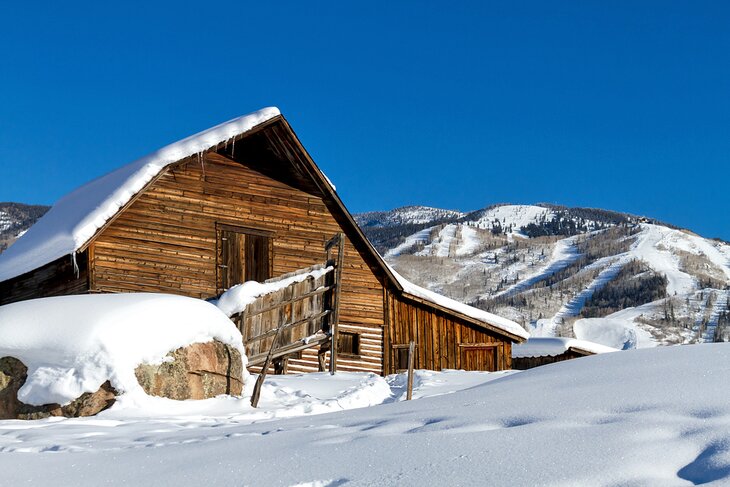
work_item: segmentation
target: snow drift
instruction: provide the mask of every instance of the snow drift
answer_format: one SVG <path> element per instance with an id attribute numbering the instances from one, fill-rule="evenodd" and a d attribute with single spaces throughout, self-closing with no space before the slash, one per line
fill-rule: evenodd
<path id="1" fill-rule="evenodd" d="M 53 297 L 25 301 L 0 307 L 0 357 L 11 356 L 21 360 L 28 368 L 27 380 L 18 393 L 18 399 L 27 404 L 38 406 L 51 403 L 67 404 L 86 392 L 95 392 L 107 379 L 119 393 L 144 393 L 135 376 L 134 370 L 140 363 L 161 363 L 170 351 L 195 343 L 202 343 L 217 340 L 238 350 L 245 359 L 241 335 L 231 320 L 214 305 L 198 299 L 162 294 L 136 294 L 128 293 Z"/>
<path id="2" fill-rule="evenodd" d="M 240 409 L 239 399 L 225 398 L 233 406 L 227 415 L 208 417 L 202 409 L 222 400 L 177 403 L 178 407 L 196 408 L 183 418 L 126 418 L 114 407 L 97 418 L 42 420 L 23 428 L 15 422 L 0 422 L 0 464 L 6 484 L 48 484 L 50 478 L 58 486 L 98 485 L 100 479 L 119 485 L 160 483 L 183 486 L 214 485 L 560 485 L 583 486 L 727 484 L 730 477 L 730 391 L 727 387 L 726 364 L 730 362 L 730 344 L 712 344 L 637 350 L 586 357 L 508 375 L 461 372 L 417 374 L 415 391 L 438 396 L 319 415 L 310 414 L 344 405 L 366 405 L 382 399 L 387 392 L 376 376 L 336 374 L 337 386 L 325 373 L 317 376 L 319 384 L 313 385 L 311 375 L 272 378 L 277 387 L 264 390 L 262 403 L 281 403 L 283 411 L 253 417 Z M 311 449 L 326 451 L 326 461 L 312 461 Z M 393 386 L 402 385 L 404 376 L 389 379 Z M 481 386 L 479 378 L 500 377 Z M 311 408 L 300 407 L 309 400 Z"/>

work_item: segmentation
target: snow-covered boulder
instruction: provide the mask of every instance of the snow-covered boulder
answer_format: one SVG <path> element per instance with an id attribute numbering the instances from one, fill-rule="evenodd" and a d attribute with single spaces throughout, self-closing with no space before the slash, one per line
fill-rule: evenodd
<path id="1" fill-rule="evenodd" d="M 202 398 L 225 393 L 239 394 L 245 377 L 245 354 L 240 333 L 226 315 L 213 305 L 198 299 L 160 294 L 130 293 L 55 297 L 25 301 L 0 307 L 0 358 L 7 357 L 0 379 L 0 397 L 19 404 L 4 406 L 10 412 L 34 406 L 49 414 L 71 416 L 95 414 L 94 408 L 79 407 L 79 398 L 98 403 L 101 410 L 109 405 L 109 395 L 143 396 L 147 393 L 180 399 Z"/>
<path id="2" fill-rule="evenodd" d="M 27 375 L 27 367 L 20 361 L 12 357 L 2 357 L 0 361 L 0 419 L 39 419 L 51 416 L 59 416 L 74 417 L 94 415 L 108 408 L 115 402 L 117 393 L 108 381 L 102 384 L 96 392 L 92 393 L 87 392 L 64 406 L 57 404 L 48 404 L 39 406 L 26 404 L 18 399 L 17 393 L 26 381 Z"/>

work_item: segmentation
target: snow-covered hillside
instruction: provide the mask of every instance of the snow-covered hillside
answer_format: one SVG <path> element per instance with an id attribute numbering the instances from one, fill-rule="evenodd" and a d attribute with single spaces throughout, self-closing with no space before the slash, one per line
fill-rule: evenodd
<path id="1" fill-rule="evenodd" d="M 413 230 L 412 222 L 365 230 L 381 249 L 389 263 L 407 278 L 427 288 L 518 321 L 535 336 L 574 336 L 573 324 L 580 321 L 582 334 L 611 346 L 629 348 L 678 343 L 710 342 L 730 339 L 730 312 L 728 308 L 730 281 L 730 244 L 709 239 L 645 218 L 602 210 L 558 207 L 553 205 L 496 205 L 446 222 L 417 220 L 422 227 L 410 234 L 399 236 L 398 230 Z"/>
<path id="2" fill-rule="evenodd" d="M 17 203 L 0 203 L 0 254 L 20 236 L 27 231 L 30 226 L 48 210 L 47 206 L 28 205 Z"/>
<path id="3" fill-rule="evenodd" d="M 236 485 L 296 486 L 439 485 L 511 486 L 518 485 L 695 485 L 712 482 L 725 486 L 730 480 L 730 397 L 722 367 L 730 361 L 730 344 L 714 344 L 612 353 L 559 363 L 509 375 L 467 372 L 417 373 L 415 401 L 402 401 L 404 376 L 379 377 L 366 374 L 315 374 L 267 379 L 260 410 L 252 410 L 243 399 L 221 397 L 193 403 L 161 400 L 156 408 L 142 410 L 118 404 L 95 418 L 0 421 L 0 466 L 4 485 L 90 486 L 95 485 Z"/>
<path id="4" fill-rule="evenodd" d="M 376 211 L 363 213 L 356 215 L 356 220 L 361 227 L 372 227 L 370 226 L 385 227 L 406 224 L 420 224 L 449 219 L 457 219 L 463 217 L 465 214 L 459 211 L 441 209 L 423 206 L 408 206 L 389 211 Z"/>
<path id="5" fill-rule="evenodd" d="M 503 205 L 489 208 L 484 210 L 478 215 L 472 215 L 475 217 L 469 224 L 481 229 L 496 230 L 500 233 L 504 233 L 508 235 L 514 235 L 525 236 L 522 232 L 524 228 L 531 224 L 537 225 L 553 219 L 557 214 L 549 208 L 529 205 Z"/>

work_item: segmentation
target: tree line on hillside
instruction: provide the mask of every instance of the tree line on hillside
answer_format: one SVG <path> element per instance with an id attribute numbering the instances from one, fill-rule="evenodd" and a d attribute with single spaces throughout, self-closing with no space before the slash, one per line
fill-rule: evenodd
<path id="1" fill-rule="evenodd" d="M 609 282 L 602 288 L 596 291 L 586 302 L 581 312 L 581 316 L 586 318 L 601 317 L 630 307 L 634 307 L 661 299 L 666 298 L 666 287 L 668 283 L 667 277 L 650 270 L 647 265 L 640 261 L 632 260 L 623 267 L 615 278 Z"/>
<path id="2" fill-rule="evenodd" d="M 40 205 L 30 205 L 12 202 L 0 202 L 0 213 L 7 224 L 6 228 L 0 230 L 0 253 L 7 249 L 15 240 L 19 232 L 26 230 L 48 211 L 49 207 Z"/>
<path id="3" fill-rule="evenodd" d="M 404 242 L 407 237 L 426 228 L 455 222 L 457 218 L 446 218 L 424 223 L 409 223 L 384 227 L 371 226 L 362 228 L 363 233 L 378 251 L 382 254 Z"/>

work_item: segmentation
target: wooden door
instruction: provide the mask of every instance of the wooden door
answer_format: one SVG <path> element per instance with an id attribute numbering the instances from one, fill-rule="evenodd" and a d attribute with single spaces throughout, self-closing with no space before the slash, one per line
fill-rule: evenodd
<path id="1" fill-rule="evenodd" d="M 246 251 L 245 252 L 245 262 L 244 275 L 245 281 L 252 280 L 262 282 L 271 277 L 270 272 L 270 261 L 269 257 L 270 249 L 270 238 L 265 236 L 248 234 L 245 238 Z"/>
<path id="2" fill-rule="evenodd" d="M 497 347 L 484 345 L 469 345 L 465 344 L 460 346 L 462 354 L 461 361 L 461 368 L 468 371 L 497 371 Z"/>
<path id="3" fill-rule="evenodd" d="M 219 239 L 218 286 L 218 291 L 222 292 L 237 284 L 244 282 L 245 270 L 245 234 L 227 230 L 223 230 L 219 232 Z"/>
<path id="4" fill-rule="evenodd" d="M 408 360 L 409 344 L 396 344 L 392 345 L 391 368 L 391 373 L 400 373 L 408 370 Z M 417 367 L 418 361 L 418 348 L 417 344 L 414 353 L 414 367 Z"/>
<path id="5" fill-rule="evenodd" d="M 228 229 L 218 229 L 218 261 L 217 282 L 218 294 L 237 284 L 252 280 L 262 282 L 271 277 L 271 237 L 259 235 Z"/>

